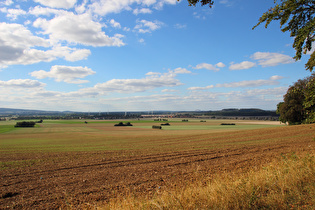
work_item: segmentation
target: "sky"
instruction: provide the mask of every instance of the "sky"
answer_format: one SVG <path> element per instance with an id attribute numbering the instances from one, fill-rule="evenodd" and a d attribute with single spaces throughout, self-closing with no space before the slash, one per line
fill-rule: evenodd
<path id="1" fill-rule="evenodd" d="M 267 110 L 275 110 L 278 103 L 282 101 L 288 87 L 298 80 L 311 75 L 304 67 L 310 55 L 304 55 L 300 61 L 293 60 L 295 52 L 292 47 L 293 39 L 290 34 L 281 32 L 279 22 L 272 22 L 266 30 L 263 24 L 252 30 L 262 14 L 274 5 L 273 0 L 217 0 L 212 8 L 199 5 L 189 6 L 187 0 L 65 0 L 61 1 L 51 0 L 0 0 L 0 108 L 32 109 L 52 111 L 73 111 L 94 112 L 167 110 L 172 111 L 219 110 L 229 108 L 257 108 Z"/>

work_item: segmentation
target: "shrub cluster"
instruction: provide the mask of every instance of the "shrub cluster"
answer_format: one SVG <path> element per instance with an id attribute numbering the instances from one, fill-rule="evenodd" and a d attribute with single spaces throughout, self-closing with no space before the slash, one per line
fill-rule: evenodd
<path id="1" fill-rule="evenodd" d="M 221 123 L 221 125 L 235 125 L 235 123 Z"/>
<path id="2" fill-rule="evenodd" d="M 168 123 L 163 123 L 165 124 L 161 124 L 161 126 L 170 126 L 170 124 Z"/>
<path id="3" fill-rule="evenodd" d="M 34 127 L 36 123 L 32 121 L 28 122 L 26 121 L 22 121 L 24 122 L 17 122 L 15 126 L 16 127 Z"/>
<path id="4" fill-rule="evenodd" d="M 128 122 L 124 124 L 123 122 L 118 122 L 120 123 L 113 125 L 116 126 L 134 126 L 129 122 Z"/>
<path id="5" fill-rule="evenodd" d="M 154 125 L 151 127 L 154 129 L 162 129 L 162 126 L 158 126 Z"/>

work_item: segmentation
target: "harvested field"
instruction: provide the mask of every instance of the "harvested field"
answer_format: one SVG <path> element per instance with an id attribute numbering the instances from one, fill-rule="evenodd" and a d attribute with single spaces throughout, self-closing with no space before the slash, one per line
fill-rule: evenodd
<path id="1" fill-rule="evenodd" d="M 157 191 L 185 185 L 194 181 L 202 179 L 206 182 L 221 173 L 240 173 L 266 165 L 272 160 L 288 153 L 314 153 L 315 144 L 314 125 L 258 127 L 262 125 L 251 122 L 237 126 L 228 126 L 218 127 L 224 121 L 210 121 L 206 123 L 190 122 L 170 122 L 172 129 L 159 130 L 151 129 L 153 122 L 141 122 L 132 122 L 133 127 L 113 127 L 115 122 L 87 123 L 44 122 L 41 127 L 16 129 L 0 134 L 0 169 L 1 175 L 0 193 L 0 209 L 28 209 L 91 208 L 99 206 L 120 195 L 129 194 L 136 196 L 153 196 Z M 195 129 L 182 129 L 186 126 L 191 127 L 196 126 Z M 203 128 L 208 125 L 208 129 Z"/>

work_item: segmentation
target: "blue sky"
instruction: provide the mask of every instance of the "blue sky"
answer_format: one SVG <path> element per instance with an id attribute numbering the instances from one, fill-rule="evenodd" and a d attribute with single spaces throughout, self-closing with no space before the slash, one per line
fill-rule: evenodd
<path id="1" fill-rule="evenodd" d="M 292 46 L 293 40 L 288 33 L 281 32 L 279 23 L 273 22 L 266 30 L 263 25 L 251 30 L 261 15 L 273 6 L 273 0 L 216 0 L 213 9 L 206 6 L 189 7 L 187 0 L 72 0 L 57 1 L 52 0 L 1 0 L 0 8 L 0 107 L 62 111 L 68 110 L 75 111 L 105 112 L 112 111 L 142 111 L 165 110 L 175 111 L 216 110 L 227 108 L 259 108 L 274 111 L 291 84 L 312 74 L 303 67 L 310 55 L 305 55 L 297 63 L 292 58 L 295 52 Z"/>

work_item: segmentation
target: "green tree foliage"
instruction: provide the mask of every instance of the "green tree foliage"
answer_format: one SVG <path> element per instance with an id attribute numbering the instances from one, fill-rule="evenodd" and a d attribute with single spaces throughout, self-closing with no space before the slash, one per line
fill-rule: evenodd
<path id="1" fill-rule="evenodd" d="M 312 50 L 312 43 L 315 39 L 315 4 L 315 0 L 275 0 L 275 6 L 263 14 L 258 23 L 254 28 L 261 24 L 261 23 L 265 22 L 266 29 L 270 23 L 275 20 L 279 20 L 280 22 L 281 30 L 284 32 L 290 32 L 290 36 L 294 38 L 293 48 L 295 48 L 296 52 L 295 59 L 300 60 L 303 52 L 305 54 Z M 312 71 L 315 65 L 315 52 L 313 52 L 305 66 L 307 70 Z"/>
<path id="2" fill-rule="evenodd" d="M 259 25 L 265 22 L 266 29 L 272 21 L 280 21 L 281 30 L 284 32 L 290 32 L 290 36 L 294 38 L 293 48 L 296 50 L 296 54 L 294 57 L 295 60 L 300 60 L 303 53 L 305 54 L 312 50 L 312 44 L 315 39 L 315 0 L 274 0 L 275 6 L 271 8 L 261 16 L 257 25 L 252 28 L 254 29 Z M 311 55 L 308 61 L 305 66 L 307 70 L 312 71 L 315 66 L 315 50 Z M 195 5 L 199 2 L 203 5 L 209 4 L 211 8 L 214 2 L 213 0 L 188 0 L 190 6 Z"/>
<path id="3" fill-rule="evenodd" d="M 189 4 L 189 6 L 193 6 L 191 5 L 195 6 L 198 2 L 200 2 L 202 6 L 209 4 L 209 7 L 213 7 L 212 6 L 214 2 L 213 0 L 188 0 Z"/>
<path id="4" fill-rule="evenodd" d="M 277 113 L 280 114 L 280 121 L 285 123 L 287 122 L 291 125 L 296 124 L 300 124 L 304 122 L 309 123 L 315 122 L 314 120 L 315 112 L 315 100 L 314 96 L 315 86 L 315 73 L 313 75 L 302 80 L 298 80 L 294 85 L 289 88 L 287 92 L 284 96 L 284 102 L 280 102 L 277 106 Z"/>
<path id="5" fill-rule="evenodd" d="M 315 121 L 315 79 L 313 76 L 308 83 L 307 82 L 305 96 L 304 100 L 303 105 L 305 109 L 306 115 L 308 116 L 306 122 L 309 123 L 314 123 Z"/>
<path id="6" fill-rule="evenodd" d="M 24 122 L 17 122 L 15 126 L 16 127 L 34 127 L 36 123 L 32 121 L 28 122 L 26 121 L 22 121 Z"/>

